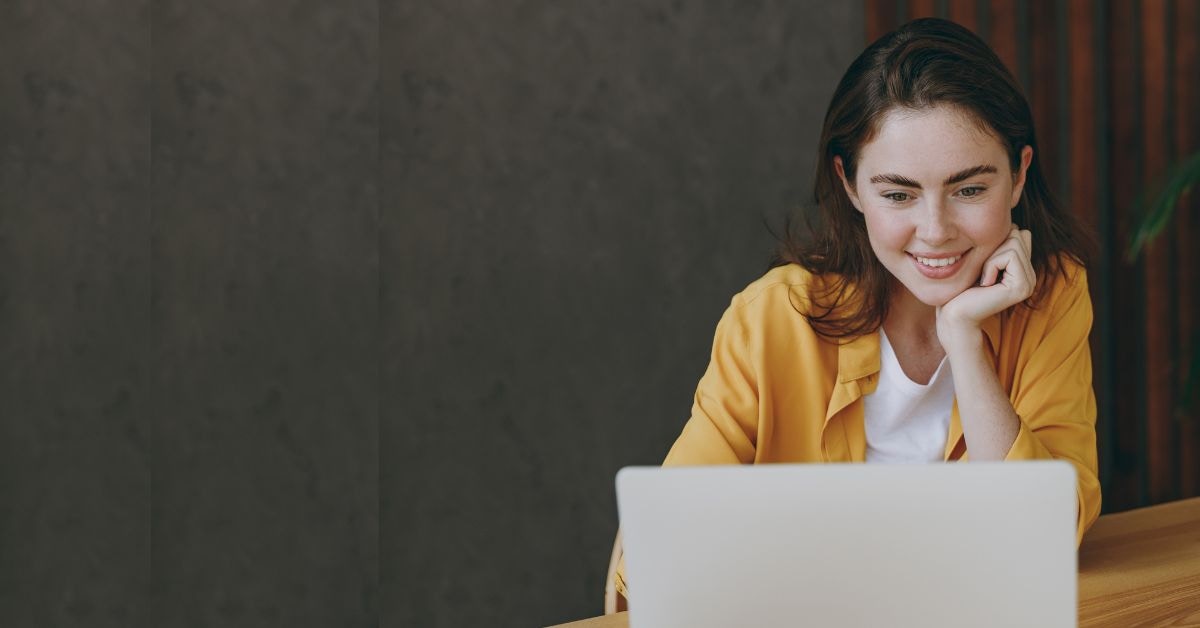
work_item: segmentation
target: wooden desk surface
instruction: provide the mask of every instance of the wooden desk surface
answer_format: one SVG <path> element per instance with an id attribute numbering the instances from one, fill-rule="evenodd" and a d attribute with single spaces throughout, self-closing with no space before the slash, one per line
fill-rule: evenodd
<path id="1" fill-rule="evenodd" d="M 1081 628 L 1147 625 L 1200 626 L 1200 497 L 1100 517 L 1084 538 L 1079 555 L 1079 624 Z M 559 628 L 628 628 L 627 612 L 560 625 Z"/>

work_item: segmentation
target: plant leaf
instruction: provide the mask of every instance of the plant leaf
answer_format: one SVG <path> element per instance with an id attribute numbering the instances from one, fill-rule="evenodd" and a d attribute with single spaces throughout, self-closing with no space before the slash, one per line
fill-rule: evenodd
<path id="1" fill-rule="evenodd" d="M 1126 257 L 1130 263 L 1135 262 L 1142 250 L 1158 236 L 1170 221 L 1180 198 L 1200 181 L 1200 152 L 1197 152 L 1168 170 L 1164 178 L 1165 182 L 1160 188 L 1152 203 L 1148 207 L 1143 204 L 1149 195 L 1146 191 L 1140 194 L 1135 202 L 1135 213 L 1141 215 L 1133 234 Z"/>

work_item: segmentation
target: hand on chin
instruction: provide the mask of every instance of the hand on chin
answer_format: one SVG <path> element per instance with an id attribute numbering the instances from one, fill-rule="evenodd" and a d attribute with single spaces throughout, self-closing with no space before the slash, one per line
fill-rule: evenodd
<path id="1" fill-rule="evenodd" d="M 940 343 L 949 351 L 952 344 L 978 339 L 978 331 L 983 320 L 1029 298 L 1033 293 L 1037 281 L 1031 260 L 1031 233 L 1027 230 L 1020 230 L 1014 224 L 1006 240 L 997 248 L 982 266 L 979 284 L 968 288 L 936 309 L 937 331 Z"/>

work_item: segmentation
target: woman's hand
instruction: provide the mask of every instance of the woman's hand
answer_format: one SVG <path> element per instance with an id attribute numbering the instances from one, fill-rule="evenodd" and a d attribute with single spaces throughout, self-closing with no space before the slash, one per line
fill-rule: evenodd
<path id="1" fill-rule="evenodd" d="M 964 342 L 979 342 L 979 329 L 983 320 L 1029 298 L 1033 293 L 1037 281 L 1031 260 L 1031 231 L 1019 229 L 1014 223 L 1008 237 L 982 266 L 982 275 L 978 286 L 967 289 L 936 310 L 938 340 L 949 353 L 953 344 Z"/>

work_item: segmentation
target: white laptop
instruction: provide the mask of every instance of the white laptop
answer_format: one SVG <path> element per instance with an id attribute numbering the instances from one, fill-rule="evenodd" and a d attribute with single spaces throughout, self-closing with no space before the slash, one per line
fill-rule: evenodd
<path id="1" fill-rule="evenodd" d="M 1069 627 L 1077 623 L 1076 478 L 1072 465 L 1060 461 L 894 465 L 866 464 L 789 464 L 689 467 L 627 467 L 617 472 L 616 485 L 626 564 L 631 628 L 832 627 L 842 626 Z"/>

